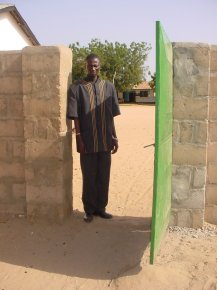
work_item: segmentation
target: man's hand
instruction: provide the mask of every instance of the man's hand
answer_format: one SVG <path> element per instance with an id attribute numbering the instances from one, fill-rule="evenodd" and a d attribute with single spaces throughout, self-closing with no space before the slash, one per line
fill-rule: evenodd
<path id="1" fill-rule="evenodd" d="M 76 135 L 77 150 L 79 153 L 85 153 L 86 152 L 84 143 L 80 134 L 78 135 Z"/>
<path id="2" fill-rule="evenodd" d="M 116 137 L 112 137 L 112 149 L 111 153 L 114 154 L 118 151 L 119 146 L 118 143 L 118 139 Z"/>

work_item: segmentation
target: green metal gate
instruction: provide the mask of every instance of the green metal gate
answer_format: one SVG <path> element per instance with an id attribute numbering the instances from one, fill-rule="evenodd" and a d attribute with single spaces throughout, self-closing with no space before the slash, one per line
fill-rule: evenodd
<path id="1" fill-rule="evenodd" d="M 151 246 L 150 263 L 153 264 L 156 255 L 167 228 L 169 221 L 171 205 L 171 194 L 172 148 L 172 85 L 172 46 L 165 33 L 159 21 L 157 21 L 156 24 L 156 98 L 155 129 L 155 150 L 154 173 L 154 187 L 153 202 L 152 217 L 151 240 Z"/>

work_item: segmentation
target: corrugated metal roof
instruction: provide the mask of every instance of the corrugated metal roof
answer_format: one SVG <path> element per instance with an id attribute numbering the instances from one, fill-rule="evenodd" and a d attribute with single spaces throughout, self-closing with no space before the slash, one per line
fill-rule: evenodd
<path id="1" fill-rule="evenodd" d="M 0 3 L 0 13 L 7 12 L 9 12 L 26 35 L 32 43 L 34 45 L 40 45 L 39 41 L 38 41 L 33 33 L 21 15 L 15 6 L 15 5 L 12 4 Z"/>
<path id="2" fill-rule="evenodd" d="M 137 85 L 135 85 L 133 86 L 133 90 L 147 90 L 145 89 L 150 90 L 151 89 L 150 85 L 145 81 L 143 81 L 143 82 Z"/>

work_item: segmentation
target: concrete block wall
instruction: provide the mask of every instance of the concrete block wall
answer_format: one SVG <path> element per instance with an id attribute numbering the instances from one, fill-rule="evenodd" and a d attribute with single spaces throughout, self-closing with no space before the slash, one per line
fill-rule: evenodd
<path id="1" fill-rule="evenodd" d="M 7 52 L 0 54 L 1 66 L 1 78 L 0 95 L 0 144 L 1 148 L 0 163 L 0 209 L 2 214 L 15 213 L 23 213 L 30 217 L 39 217 L 44 216 L 53 219 L 61 219 L 70 214 L 72 206 L 72 163 L 71 130 L 66 123 L 66 101 L 67 91 L 70 80 L 72 61 L 71 51 L 67 48 L 61 47 L 26 47 L 21 51 L 13 53 Z"/>
<path id="2" fill-rule="evenodd" d="M 193 227 L 197 228 L 202 226 L 204 221 L 205 197 L 207 166 L 208 119 L 209 84 L 210 47 L 207 44 L 195 43 L 176 43 L 173 45 L 174 83 L 174 112 L 173 135 L 173 165 L 172 188 L 172 211 L 171 224 L 180 226 Z"/>
<path id="3" fill-rule="evenodd" d="M 217 224 L 217 45 L 211 45 L 210 48 L 210 87 L 209 110 L 209 131 L 208 146 L 207 175 L 206 198 L 205 217 L 206 221 L 212 223 Z"/>
<path id="4" fill-rule="evenodd" d="M 10 52 L 0 52 L 0 214 L 15 214 L 24 213 L 26 210 L 25 174 L 24 166 L 25 162 L 24 145 L 24 124 L 23 101 L 22 74 L 22 55 L 21 51 L 12 51 Z"/>

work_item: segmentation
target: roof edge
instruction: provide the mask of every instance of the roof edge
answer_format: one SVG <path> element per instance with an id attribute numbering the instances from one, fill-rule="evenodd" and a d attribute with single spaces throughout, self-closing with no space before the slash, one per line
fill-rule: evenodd
<path id="1" fill-rule="evenodd" d="M 19 26 L 27 36 L 34 46 L 35 45 L 40 45 L 39 41 L 37 39 L 31 30 L 26 22 L 21 15 L 17 9 L 15 5 L 13 5 L 0 9 L 0 13 L 3 12 L 9 12 L 18 24 Z"/>

